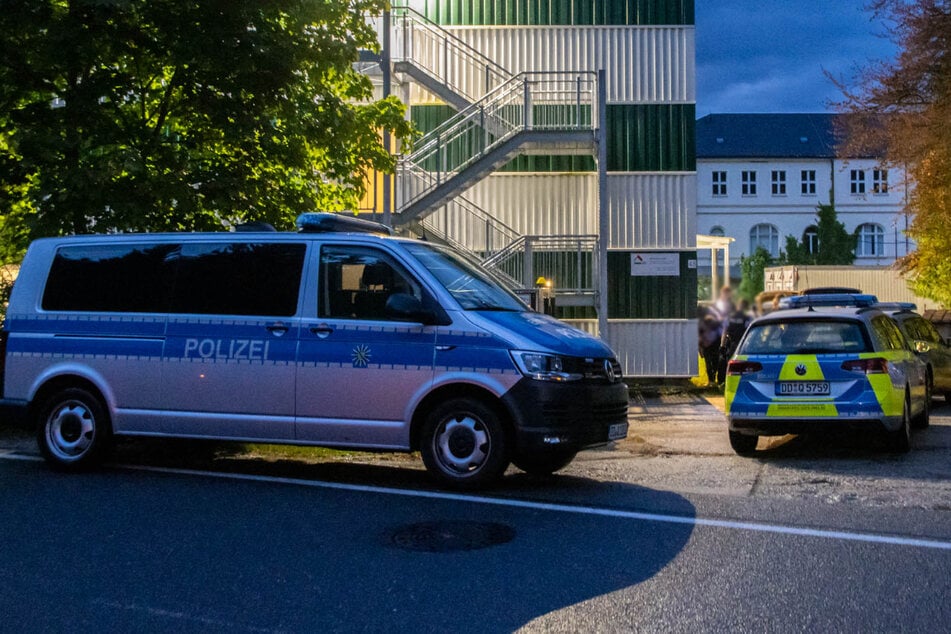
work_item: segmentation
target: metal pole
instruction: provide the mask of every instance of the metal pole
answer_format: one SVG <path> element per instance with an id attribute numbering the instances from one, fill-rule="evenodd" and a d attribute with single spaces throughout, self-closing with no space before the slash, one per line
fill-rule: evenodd
<path id="1" fill-rule="evenodd" d="M 381 57 L 382 83 L 383 99 L 387 98 L 391 92 L 391 13 L 388 9 L 383 14 L 382 53 Z M 393 174 L 383 174 L 383 188 L 382 223 L 387 226 L 392 226 L 392 204 Z M 392 140 L 389 130 L 383 130 L 383 144 L 386 154 L 392 154 Z"/>
<path id="2" fill-rule="evenodd" d="M 598 323 L 598 332 L 601 339 L 608 343 L 608 270 L 607 261 L 610 226 L 607 185 L 607 142 L 606 119 L 606 94 L 605 69 L 599 69 L 597 77 L 597 100 L 598 116 L 597 123 L 598 205 L 599 228 L 598 253 L 598 297 L 597 301 Z"/>
<path id="3" fill-rule="evenodd" d="M 533 253 L 532 236 L 525 236 L 525 244 L 523 270 L 523 283 L 525 287 L 530 289 L 535 287 L 535 282 L 533 272 Z"/>

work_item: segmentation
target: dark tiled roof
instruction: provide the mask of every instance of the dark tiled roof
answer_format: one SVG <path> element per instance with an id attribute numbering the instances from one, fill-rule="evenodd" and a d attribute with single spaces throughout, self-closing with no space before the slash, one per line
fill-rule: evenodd
<path id="1" fill-rule="evenodd" d="M 790 114 L 711 114 L 699 119 L 696 124 L 697 158 L 735 158 L 739 159 L 758 158 L 834 158 L 836 142 L 835 120 L 842 115 L 812 113 Z"/>

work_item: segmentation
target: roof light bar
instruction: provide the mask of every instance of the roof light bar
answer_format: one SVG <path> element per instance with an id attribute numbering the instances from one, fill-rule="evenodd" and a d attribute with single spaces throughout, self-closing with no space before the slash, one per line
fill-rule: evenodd
<path id="1" fill-rule="evenodd" d="M 785 297 L 780 300 L 779 308 L 784 309 L 815 307 L 870 307 L 878 303 L 877 297 L 869 294 L 815 294 Z"/>
<path id="2" fill-rule="evenodd" d="M 370 221 L 336 213 L 322 212 L 307 212 L 299 215 L 295 223 L 299 232 L 308 233 L 342 232 L 369 233 L 393 235 L 393 230 L 385 225 Z"/>

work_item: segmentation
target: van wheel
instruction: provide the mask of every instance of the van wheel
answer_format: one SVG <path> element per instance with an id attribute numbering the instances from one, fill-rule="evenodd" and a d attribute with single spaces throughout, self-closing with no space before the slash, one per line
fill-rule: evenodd
<path id="1" fill-rule="evenodd" d="M 497 412 L 480 400 L 469 398 L 455 398 L 443 403 L 430 412 L 425 420 L 421 435 L 421 453 L 425 466 L 442 484 L 461 489 L 473 489 L 486 486 L 499 479 L 509 464 L 508 443 L 501 419 Z"/>
<path id="2" fill-rule="evenodd" d="M 748 435 L 733 431 L 729 431 L 729 438 L 730 444 L 735 453 L 741 456 L 750 456 L 754 454 L 758 443 L 759 435 Z"/>
<path id="3" fill-rule="evenodd" d="M 887 447 L 890 452 L 898 454 L 907 453 L 910 449 L 910 436 L 911 432 L 910 415 L 910 399 L 906 393 L 903 409 L 901 427 L 897 430 L 892 432 L 888 432 L 887 441 Z"/>
<path id="4" fill-rule="evenodd" d="M 556 452 L 526 455 L 527 454 L 518 455 L 513 458 L 513 463 L 521 470 L 529 474 L 543 476 L 552 474 L 560 470 L 566 466 L 574 459 L 577 454 L 574 450 L 566 452 Z"/>
<path id="5" fill-rule="evenodd" d="M 45 401 L 38 410 L 37 425 L 37 439 L 39 448 L 45 460 L 55 468 L 66 471 L 78 471 L 97 465 L 102 459 L 111 443 L 111 427 L 104 408 L 98 398 L 82 388 L 68 388 L 55 393 Z"/>

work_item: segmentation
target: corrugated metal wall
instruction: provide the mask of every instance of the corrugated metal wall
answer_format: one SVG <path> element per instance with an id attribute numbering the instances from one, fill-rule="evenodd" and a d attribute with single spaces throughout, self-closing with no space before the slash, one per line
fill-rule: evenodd
<path id="1" fill-rule="evenodd" d="M 464 196 L 521 233 L 535 235 L 596 234 L 598 230 L 597 209 L 597 179 L 595 174 L 587 173 L 497 173 L 474 185 Z M 637 173 L 639 174 L 608 174 L 608 204 L 611 229 L 610 249 L 695 249 L 696 230 L 695 207 L 696 190 L 694 174 Z"/>
<path id="2" fill-rule="evenodd" d="M 451 27 L 451 32 L 514 74 L 529 70 L 568 71 L 606 69 L 608 103 L 693 103 L 696 97 L 693 78 L 695 69 L 694 27 L 675 27 L 505 28 L 468 28 Z M 467 62 L 457 61 L 451 76 L 459 78 L 462 87 L 482 85 L 481 73 Z M 426 98 L 425 93 L 414 93 L 413 98 Z M 463 79 L 467 73 L 473 75 L 470 80 Z"/>
<path id="3" fill-rule="evenodd" d="M 696 315 L 697 285 L 696 251 L 679 252 L 680 270 L 677 276 L 632 276 L 632 258 L 636 251 L 609 251 L 608 256 L 608 275 L 611 282 L 608 289 L 608 317 L 619 319 L 689 319 Z"/>
<path id="4" fill-rule="evenodd" d="M 426 15 L 432 20 L 442 24 L 493 25 L 606 25 L 694 24 L 694 0 L 422 0 L 410 0 L 409 5 Z"/>
<path id="5" fill-rule="evenodd" d="M 682 320 L 609 320 L 608 342 L 617 355 L 626 377 L 690 377 L 698 375 L 697 328 L 696 319 Z M 594 335 L 598 334 L 596 320 L 565 320 L 570 324 Z"/>

